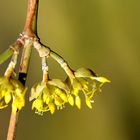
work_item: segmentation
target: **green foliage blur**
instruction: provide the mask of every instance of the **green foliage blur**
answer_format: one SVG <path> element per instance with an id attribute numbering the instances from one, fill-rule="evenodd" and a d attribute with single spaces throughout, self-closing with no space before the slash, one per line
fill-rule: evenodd
<path id="1" fill-rule="evenodd" d="M 111 83 L 104 86 L 102 94 L 96 95 L 95 98 L 95 102 L 92 110 L 88 109 L 84 102 L 82 105 L 82 109 L 79 111 L 76 107 L 74 108 L 67 106 L 63 111 L 57 111 L 53 116 L 49 113 L 44 114 L 43 117 L 35 114 L 31 109 L 31 103 L 28 102 L 29 92 L 26 96 L 26 106 L 20 113 L 16 140 L 80 140 L 140 140 L 140 80 L 139 76 L 140 68 L 140 41 L 139 37 L 140 33 L 140 1 L 136 0 L 40 0 L 38 22 L 38 33 L 41 41 L 63 56 L 73 69 L 75 69 L 82 67 L 87 67 L 93 69 L 98 74 L 106 77 L 111 80 Z M 0 53 L 2 53 L 8 46 L 14 42 L 23 28 L 26 15 L 27 4 L 27 0 L 4 0 L 0 2 Z M 33 49 L 27 84 L 29 88 L 35 83 L 41 80 L 42 76 L 41 67 L 41 61 L 37 52 Z M 5 140 L 10 116 L 10 111 L 11 107 L 10 106 L 4 110 L 0 110 L 0 140 Z M 49 59 L 50 74 L 51 78 L 58 78 L 65 79 L 66 76 L 64 72 L 57 63 Z M 2 75 L 8 63 L 8 61 L 0 66 L 0 74 Z"/>

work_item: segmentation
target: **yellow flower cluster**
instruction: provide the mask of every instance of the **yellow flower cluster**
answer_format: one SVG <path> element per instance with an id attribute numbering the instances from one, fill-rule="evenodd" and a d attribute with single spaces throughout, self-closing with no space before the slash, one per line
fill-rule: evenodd
<path id="1" fill-rule="evenodd" d="M 25 87 L 17 80 L 11 79 L 9 80 L 5 77 L 0 77 L 0 109 L 2 109 L 6 107 L 7 107 L 11 100 L 13 100 L 12 103 L 12 111 L 15 112 L 22 109 L 22 108 L 25 104 L 25 101 L 24 96 L 26 92 L 27 88 L 23 88 Z"/>
<path id="2" fill-rule="evenodd" d="M 69 86 L 69 87 L 71 90 L 71 94 L 75 95 L 75 103 L 76 105 L 80 110 L 81 106 L 81 100 L 79 96 L 80 91 L 81 92 L 84 93 L 86 105 L 91 109 L 92 109 L 93 97 L 96 91 L 100 92 L 101 90 L 101 88 L 104 83 L 110 82 L 109 80 L 104 77 L 100 77 L 96 76 L 96 75 L 92 70 L 85 68 L 81 68 L 79 69 L 78 70 L 74 72 L 75 78 L 73 78 L 69 80 L 69 79 L 68 77 L 67 82 Z"/>
<path id="3" fill-rule="evenodd" d="M 40 114 L 41 115 L 44 113 L 42 112 L 50 111 L 52 115 L 55 111 L 57 106 L 57 109 L 62 109 L 67 101 L 67 94 L 65 93 L 69 93 L 69 90 L 66 84 L 60 80 L 58 79 L 53 79 L 49 81 L 48 82 L 46 86 L 46 83 L 41 82 L 33 86 L 33 89 L 32 87 L 31 92 L 30 101 L 34 100 L 32 105 L 32 109 L 36 108 L 36 113 Z"/>
<path id="4" fill-rule="evenodd" d="M 97 91 L 101 91 L 100 89 L 103 84 L 107 82 L 111 82 L 109 80 L 103 77 L 99 77 L 94 74 L 90 69 L 82 68 L 81 68 L 74 72 L 74 77 L 72 78 L 68 77 L 65 82 L 62 81 L 58 79 L 54 79 L 50 80 L 46 83 L 41 82 L 37 84 L 32 87 L 31 92 L 30 101 L 34 100 L 31 108 L 36 110 L 35 112 L 41 115 L 43 115 L 44 112 L 49 111 L 50 111 L 52 115 L 54 113 L 56 109 L 63 109 L 65 105 L 65 103 L 69 103 L 72 106 L 74 106 L 74 103 L 80 110 L 81 106 L 81 99 L 79 93 L 84 93 L 85 97 L 85 101 L 87 106 L 91 109 L 92 107 L 93 97 L 95 92 Z"/>

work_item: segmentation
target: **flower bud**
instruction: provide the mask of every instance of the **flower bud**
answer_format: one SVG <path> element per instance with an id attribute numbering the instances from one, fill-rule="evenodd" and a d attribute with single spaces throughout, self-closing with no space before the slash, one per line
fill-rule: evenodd
<path id="1" fill-rule="evenodd" d="M 67 96 L 69 104 L 72 106 L 74 105 L 74 99 L 72 95 L 68 95 L 68 98 Z"/>
<path id="2" fill-rule="evenodd" d="M 48 106 L 51 113 L 52 114 L 54 114 L 55 110 L 55 106 L 54 103 L 49 103 Z"/>
<path id="3" fill-rule="evenodd" d="M 80 108 L 81 110 L 81 100 L 79 96 L 76 96 L 75 99 L 75 103 L 79 110 Z"/>
<path id="4" fill-rule="evenodd" d="M 11 98 L 11 93 L 7 91 L 5 94 L 5 95 L 4 99 L 6 104 L 8 104 L 10 102 L 12 97 Z"/>
<path id="5" fill-rule="evenodd" d="M 90 98 L 86 97 L 86 104 L 91 110 L 92 108 L 92 106 Z"/>

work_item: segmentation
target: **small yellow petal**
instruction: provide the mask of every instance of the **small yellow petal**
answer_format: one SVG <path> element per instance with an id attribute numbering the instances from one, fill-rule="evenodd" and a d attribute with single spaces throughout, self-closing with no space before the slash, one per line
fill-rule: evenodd
<path id="1" fill-rule="evenodd" d="M 67 97 L 65 93 L 61 91 L 57 93 L 64 102 L 67 102 Z"/>
<path id="2" fill-rule="evenodd" d="M 1 98 L 5 96 L 6 92 L 7 91 L 3 90 L 1 92 Z"/>
<path id="3" fill-rule="evenodd" d="M 37 98 L 36 91 L 36 86 L 33 86 L 31 89 L 31 93 L 29 99 L 29 101 L 31 101 L 36 98 Z"/>
<path id="4" fill-rule="evenodd" d="M 104 83 L 109 82 L 107 83 L 111 82 L 111 81 L 104 77 L 94 77 L 94 79 L 102 83 Z"/>
<path id="5" fill-rule="evenodd" d="M 33 101 L 32 106 L 32 111 L 35 107 L 35 101 Z"/>
<path id="6" fill-rule="evenodd" d="M 6 104 L 8 104 L 11 100 L 12 96 L 11 98 L 11 93 L 10 92 L 6 92 L 5 95 L 4 99 Z"/>
<path id="7" fill-rule="evenodd" d="M 86 97 L 86 104 L 91 110 L 92 108 L 92 106 L 90 98 Z"/>
<path id="8" fill-rule="evenodd" d="M 63 104 L 63 102 L 61 98 L 60 97 L 56 97 L 54 102 L 56 106 L 62 106 Z"/>
<path id="9" fill-rule="evenodd" d="M 32 111 L 35 107 L 38 111 L 42 110 L 43 105 L 43 101 L 41 99 L 37 99 L 33 102 L 32 107 Z"/>
<path id="10" fill-rule="evenodd" d="M 74 104 L 74 99 L 72 95 L 68 95 L 68 101 L 71 106 L 75 105 Z"/>
<path id="11" fill-rule="evenodd" d="M 81 110 L 81 100 L 79 96 L 76 96 L 75 101 L 75 103 L 79 110 L 80 108 Z"/>
<path id="12" fill-rule="evenodd" d="M 46 99 L 46 104 L 47 104 L 51 101 L 51 97 L 49 95 Z"/>
<path id="13" fill-rule="evenodd" d="M 73 89 L 72 93 L 73 95 L 78 96 L 79 90 L 77 89 Z"/>
<path id="14" fill-rule="evenodd" d="M 51 113 L 52 114 L 54 114 L 55 110 L 55 106 L 54 103 L 49 103 L 48 106 Z"/>
<path id="15" fill-rule="evenodd" d="M 31 89 L 31 94 L 29 98 L 29 101 L 32 101 L 33 99 L 37 99 L 42 93 L 45 87 L 44 83 L 40 82 L 42 83 L 35 84 Z"/>
<path id="16" fill-rule="evenodd" d="M 43 102 L 47 102 L 46 101 L 48 97 L 48 95 L 44 93 L 43 96 Z"/>

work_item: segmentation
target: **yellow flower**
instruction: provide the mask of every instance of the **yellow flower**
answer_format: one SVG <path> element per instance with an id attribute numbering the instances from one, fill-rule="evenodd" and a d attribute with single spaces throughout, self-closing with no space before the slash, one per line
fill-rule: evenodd
<path id="1" fill-rule="evenodd" d="M 20 81 L 14 79 L 10 79 L 10 83 L 12 84 L 14 88 L 13 93 L 13 99 L 12 108 L 13 112 L 19 111 L 24 107 L 25 103 L 25 98 L 24 97 L 27 90 L 28 89 L 24 87 Z"/>
<path id="2" fill-rule="evenodd" d="M 84 93 L 85 98 L 85 102 L 87 106 L 91 109 L 92 109 L 93 97 L 95 93 L 95 92 L 100 91 L 101 86 L 105 83 L 110 81 L 103 77 L 97 77 L 95 73 L 89 69 L 81 68 L 74 72 L 74 77 L 71 78 L 67 78 L 65 82 L 62 81 L 58 79 L 54 79 L 50 80 L 46 83 L 44 82 L 40 82 L 34 85 L 31 90 L 31 94 L 29 99 L 30 101 L 34 100 L 31 108 L 36 110 L 34 111 L 40 115 L 43 115 L 44 112 L 49 111 L 52 115 L 56 110 L 57 109 L 62 109 L 64 108 L 66 103 L 68 103 L 72 106 L 76 105 L 78 109 L 81 109 L 81 102 L 80 93 Z"/>
<path id="3" fill-rule="evenodd" d="M 37 113 L 42 115 L 42 114 L 47 111 L 51 111 L 50 112 L 52 115 L 55 111 L 57 107 L 57 109 L 62 109 L 67 101 L 68 103 L 67 94 L 69 94 L 69 89 L 67 85 L 62 81 L 58 79 L 51 79 L 53 80 L 49 80 L 47 84 L 43 82 L 41 82 L 37 84 L 34 85 L 31 90 L 31 95 L 29 99 L 30 101 L 34 100 L 33 102 L 32 109 L 35 109 Z M 41 104 L 41 108 L 39 104 L 36 104 L 36 100 L 37 101 L 40 100 Z"/>
<path id="4" fill-rule="evenodd" d="M 12 96 L 11 98 L 11 93 L 10 92 L 6 92 L 5 95 L 4 99 L 6 104 L 8 104 L 11 100 Z"/>
<path id="5" fill-rule="evenodd" d="M 12 105 L 12 110 L 15 114 L 15 112 L 21 110 L 24 105 L 25 105 L 25 101 L 24 96 L 26 92 L 27 88 L 24 87 L 20 82 L 20 81 L 12 79 L 9 79 L 9 80 L 5 77 L 0 77 L 0 109 L 2 109 L 8 106 L 9 102 L 12 100 L 13 100 Z"/>
<path id="6" fill-rule="evenodd" d="M 0 77 L 0 109 L 2 109 L 8 106 L 8 104 L 11 100 L 11 98 L 13 91 L 14 88 L 11 84 L 9 80 L 5 77 Z"/>
<path id="7" fill-rule="evenodd" d="M 66 81 L 69 86 L 71 93 L 71 94 L 75 96 L 75 102 L 76 105 L 80 110 L 81 106 L 81 100 L 79 96 L 80 91 L 81 92 L 84 93 L 85 97 L 85 101 L 87 106 L 91 109 L 92 108 L 92 104 L 91 104 L 93 101 L 93 97 L 95 92 L 100 91 L 101 91 L 101 86 L 105 83 L 110 82 L 109 80 L 104 77 L 100 77 L 96 76 L 96 75 L 92 70 L 84 68 L 82 68 L 78 69 L 78 70 L 74 72 L 74 76 L 75 76 L 74 78 L 70 78 L 70 80 L 68 77 Z M 72 103 L 68 102 L 73 105 L 74 103 Z"/>

